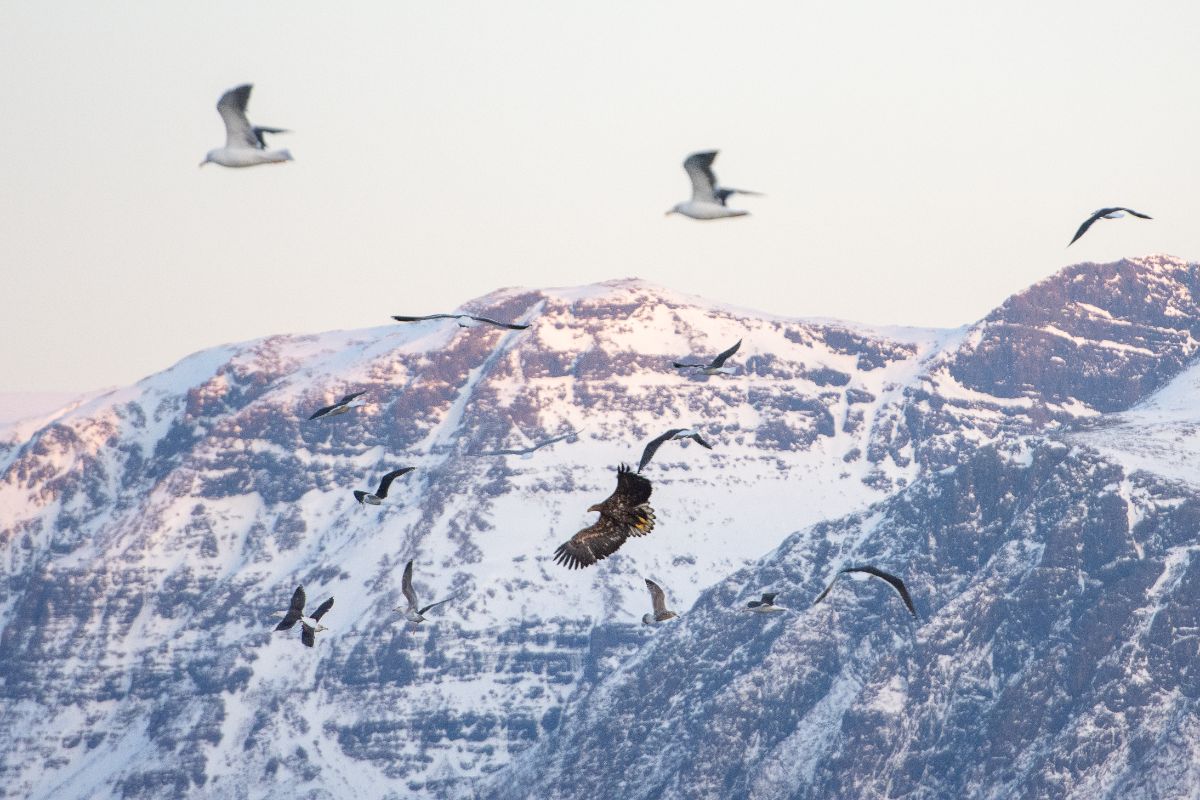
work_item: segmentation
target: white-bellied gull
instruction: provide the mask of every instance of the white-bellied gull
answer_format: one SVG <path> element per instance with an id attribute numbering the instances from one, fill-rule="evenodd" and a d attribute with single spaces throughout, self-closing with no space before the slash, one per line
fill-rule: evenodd
<path id="1" fill-rule="evenodd" d="M 851 573 L 862 573 L 882 579 L 892 586 L 899 596 L 912 616 L 916 617 L 917 613 L 910 595 L 904 582 L 898 577 L 870 565 L 844 568 L 838 572 L 830 583 L 814 601 L 814 605 L 821 602 L 830 592 L 841 575 Z"/>
<path id="2" fill-rule="evenodd" d="M 760 600 L 749 601 L 745 607 L 748 610 L 755 613 L 766 614 L 786 611 L 785 607 L 775 605 L 774 600 L 776 593 L 763 593 Z"/>
<path id="3" fill-rule="evenodd" d="M 706 151 L 691 154 L 683 161 L 683 166 L 691 181 L 693 193 L 691 200 L 677 204 L 665 214 L 677 213 L 698 220 L 707 220 L 748 215 L 748 211 L 731 209 L 726 206 L 727 199 L 733 194 L 756 195 L 761 193 L 751 191 L 720 187 L 711 166 L 719 151 Z"/>
<path id="4" fill-rule="evenodd" d="M 354 401 L 365 393 L 365 391 L 360 391 L 345 396 L 340 400 L 333 404 L 319 409 L 311 415 L 308 419 L 310 421 L 321 418 L 330 417 L 346 413 L 353 409 L 363 407 L 364 403 L 354 403 Z"/>
<path id="5" fill-rule="evenodd" d="M 712 446 L 702 438 L 698 431 L 694 429 L 671 429 L 647 444 L 643 452 L 637 471 L 640 473 L 651 460 L 661 445 L 671 440 L 691 439 L 704 448 L 711 450 Z"/>
<path id="6" fill-rule="evenodd" d="M 267 150 L 264 135 L 270 133 L 286 133 L 286 129 L 250 125 L 246 115 L 246 109 L 253 84 L 245 84 L 224 92 L 216 107 L 226 127 L 226 143 L 224 147 L 210 150 L 200 167 L 211 162 L 227 167 L 238 168 L 270 163 L 280 163 L 293 160 L 289 150 Z"/>
<path id="7" fill-rule="evenodd" d="M 1153 219 L 1150 216 L 1128 208 L 1120 207 L 1109 207 L 1100 209 L 1096 211 L 1087 219 L 1083 222 L 1069 243 L 1068 247 L 1084 235 L 1091 226 L 1099 219 L 1116 219 L 1124 217 L 1126 213 L 1142 219 Z"/>
<path id="8" fill-rule="evenodd" d="M 524 330 L 529 328 L 530 324 L 507 323 L 481 316 L 465 314 L 433 314 L 422 316 L 413 316 L 393 315 L 392 319 L 401 322 L 415 322 L 439 319 L 455 319 L 460 327 L 469 328 L 476 327 L 482 323 L 513 330 Z"/>
<path id="9" fill-rule="evenodd" d="M 667 610 L 664 591 L 659 585 L 649 579 L 644 579 L 651 596 L 653 613 L 644 614 L 642 618 L 643 625 L 651 625 L 669 620 L 678 616 L 675 611 Z"/>
<path id="10" fill-rule="evenodd" d="M 329 629 L 320 623 L 321 618 L 331 609 L 334 603 L 334 598 L 330 597 L 318 607 L 311 617 L 304 617 L 303 610 L 307 600 L 302 586 L 298 586 L 293 595 L 290 606 L 285 615 L 284 619 L 276 626 L 275 631 L 282 631 L 289 630 L 299 621 L 302 626 L 301 639 L 304 645 L 312 648 L 315 644 L 315 634 Z"/>
<path id="11" fill-rule="evenodd" d="M 412 584 L 413 560 L 408 560 L 402 578 L 402 591 L 407 602 L 407 606 L 397 606 L 392 610 L 404 613 L 406 619 L 415 626 L 426 620 L 425 613 L 435 607 L 448 602 L 455 598 L 451 597 L 419 608 L 417 596 Z"/>
<path id="12" fill-rule="evenodd" d="M 416 467 L 405 467 L 389 472 L 383 476 L 375 493 L 370 493 L 360 490 L 355 490 L 353 493 L 355 498 L 360 504 L 381 505 L 383 499 L 386 499 L 391 483 L 397 478 L 409 472 L 413 471 Z"/>
<path id="13" fill-rule="evenodd" d="M 672 362 L 672 366 L 677 369 L 695 368 L 699 368 L 706 374 L 733 374 L 736 368 L 724 366 L 725 361 L 738 351 L 743 341 L 739 339 L 737 343 L 717 356 L 709 364 L 700 364 Z"/>

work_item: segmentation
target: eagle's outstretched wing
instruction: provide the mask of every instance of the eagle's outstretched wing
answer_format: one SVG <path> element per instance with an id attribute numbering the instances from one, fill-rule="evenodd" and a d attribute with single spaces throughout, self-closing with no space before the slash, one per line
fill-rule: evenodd
<path id="1" fill-rule="evenodd" d="M 601 517 L 593 525 L 581 530 L 555 551 L 555 562 L 573 569 L 589 566 L 615 553 L 629 536 L 643 536 L 654 528 L 654 512 L 647 502 L 652 492 L 651 481 L 631 471 L 627 465 L 620 465 L 618 472 L 617 488 L 609 498 L 589 510 L 599 511 Z"/>
<path id="2" fill-rule="evenodd" d="M 628 537 L 628 528 L 603 515 L 592 525 L 579 531 L 555 551 L 554 561 L 572 570 L 592 565 L 616 552 Z"/>

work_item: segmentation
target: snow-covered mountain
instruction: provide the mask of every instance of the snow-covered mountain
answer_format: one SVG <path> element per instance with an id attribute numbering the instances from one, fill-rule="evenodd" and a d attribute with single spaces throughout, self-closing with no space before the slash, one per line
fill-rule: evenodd
<path id="1" fill-rule="evenodd" d="M 696 299 L 630 279 L 569 290 L 501 290 L 467 305 L 473 311 L 534 322 L 527 332 L 459 328 L 451 321 L 268 339 L 201 352 L 134 386 L 94 398 L 40 426 L 0 428 L 0 796 L 25 797 L 473 797 L 813 797 L 949 789 L 991 797 L 1062 773 L 1027 766 L 1036 747 L 1060 753 L 1078 715 L 1112 698 L 1091 682 L 1058 711 L 1028 723 L 1001 696 L 1014 680 L 1062 678 L 1056 660 L 1133 669 L 1147 637 L 1197 605 L 1186 603 L 1192 497 L 1184 454 L 1171 480 L 1150 473 L 1189 419 L 1180 387 L 1200 341 L 1200 268 L 1164 256 L 1074 267 L 1012 298 L 976 326 L 949 332 L 779 318 Z M 659 526 L 595 568 L 571 573 L 551 563 L 553 548 L 595 517 L 583 510 L 612 491 L 617 463 L 636 460 L 644 441 L 675 425 L 698 425 L 716 449 L 670 442 L 647 469 Z M 800 611 L 837 564 L 863 559 L 883 560 L 907 573 L 924 615 L 908 627 L 875 586 L 846 582 L 824 607 L 763 624 L 728 613 L 746 594 L 774 587 Z M 270 630 L 298 582 L 313 600 L 337 598 L 314 650 Z M 1141 736 L 1188 688 L 1152 673 L 1115 730 Z M 414 635 L 398 622 L 400 567 L 412 557 L 423 598 L 458 597 Z M 714 354 L 741 338 L 737 377 L 678 374 L 671 359 Z M 379 508 L 357 506 L 350 493 L 397 466 L 417 465 Z M 644 576 L 662 582 L 682 620 L 647 632 Z M 333 419 L 305 422 L 316 407 L 364 388 L 367 407 Z M 527 457 L 479 455 L 568 431 L 580 434 Z M 1093 620 L 1127 570 L 1140 576 L 1117 613 Z M 979 759 L 985 723 L 1015 740 Z M 926 776 L 961 756 L 977 766 L 930 784 Z M 1195 707 L 1167 730 L 1185 740 Z M 1134 467 L 1118 436 L 1142 442 Z M 1182 751 L 1138 745 L 1166 763 Z"/>

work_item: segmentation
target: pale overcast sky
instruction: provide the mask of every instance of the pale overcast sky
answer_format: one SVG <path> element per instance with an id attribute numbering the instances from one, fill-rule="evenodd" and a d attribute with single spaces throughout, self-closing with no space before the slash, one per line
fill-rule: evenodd
<path id="1" fill-rule="evenodd" d="M 769 312 L 927 326 L 955 326 L 975 320 L 1012 293 L 1070 263 L 1162 252 L 1199 259 L 1200 5 L 1175 2 L 655 2 L 288 2 L 10 2 L 0 12 L 0 231 L 6 304 L 0 390 L 72 391 L 131 382 L 201 348 L 262 335 L 378 325 L 392 314 L 447 310 L 502 285 L 561 286 L 632 276 Z M 294 130 L 272 141 L 293 151 L 294 163 L 238 171 L 196 164 L 225 138 L 214 104 L 224 89 L 252 81 L 251 121 Z M 662 214 L 690 193 L 681 158 L 706 148 L 721 148 L 716 173 L 729 185 L 763 191 L 766 197 L 737 199 L 750 217 L 703 223 Z M 1100 224 L 1067 251 L 1065 245 L 1084 216 L 1109 203 L 1132 206 L 1156 217 Z"/>

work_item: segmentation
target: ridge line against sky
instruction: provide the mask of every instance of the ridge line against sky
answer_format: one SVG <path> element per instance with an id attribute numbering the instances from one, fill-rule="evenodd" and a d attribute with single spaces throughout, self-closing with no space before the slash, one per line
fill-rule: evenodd
<path id="1" fill-rule="evenodd" d="M 7 318 L 0 391 L 71 391 L 130 383 L 188 352 L 274 333 L 364 327 L 393 314 L 449 310 L 500 285 L 576 285 L 630 273 L 683 291 L 791 317 L 828 317 L 921 327 L 956 327 L 982 317 L 1002 299 L 1072 263 L 1161 251 L 1192 259 L 1200 250 L 1200 196 L 1191 189 L 1200 161 L 1191 132 L 1200 129 L 1200 108 L 1187 101 L 1200 58 L 1189 33 L 1200 27 L 1200 8 L 1164 3 L 1012 3 L 979 9 L 945 1 L 898 8 L 880 1 L 847 7 L 767 3 L 737 8 L 706 0 L 579 7 L 531 1 L 489 6 L 368 2 L 346 9 L 310 2 L 238 4 L 222 0 L 198 8 L 143 5 L 116 13 L 85 3 L 17 4 L 0 27 L 0 103 L 18 124 L 0 128 Z M 223 90 L 251 81 L 250 120 L 294 131 L 273 140 L 295 154 L 295 163 L 237 171 L 195 165 L 225 138 L 214 105 Z M 720 148 L 714 167 L 723 184 L 765 192 L 739 201 L 750 217 L 703 223 L 662 214 L 690 193 L 681 162 L 689 151 Z M 1069 250 L 1064 247 L 1079 223 L 1098 206 L 1136 207 L 1155 219 L 1100 222 Z"/>

